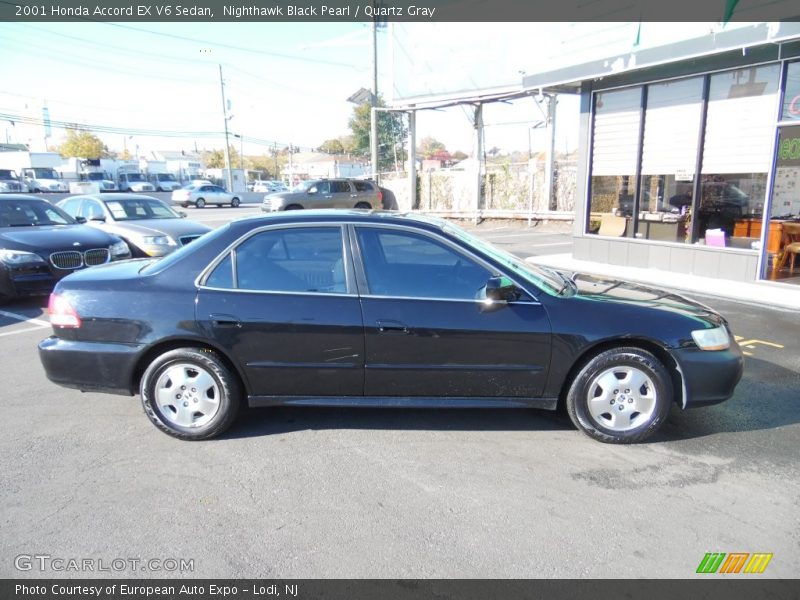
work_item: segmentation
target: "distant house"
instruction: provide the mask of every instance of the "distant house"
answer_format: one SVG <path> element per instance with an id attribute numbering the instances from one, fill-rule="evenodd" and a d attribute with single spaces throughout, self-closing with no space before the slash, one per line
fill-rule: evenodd
<path id="1" fill-rule="evenodd" d="M 369 165 L 348 155 L 333 155 L 321 153 L 299 153 L 293 155 L 291 163 L 287 163 L 281 171 L 283 178 L 293 182 L 316 178 L 363 177 L 369 174 Z"/>
<path id="2" fill-rule="evenodd" d="M 24 144 L 0 143 L 0 152 L 9 152 L 28 151 L 29 147 Z"/>
<path id="3" fill-rule="evenodd" d="M 203 167 L 202 160 L 199 154 L 182 151 L 152 151 L 153 160 L 165 162 L 167 170 L 171 173 L 175 174 L 176 178 L 182 182 L 200 178 Z"/>

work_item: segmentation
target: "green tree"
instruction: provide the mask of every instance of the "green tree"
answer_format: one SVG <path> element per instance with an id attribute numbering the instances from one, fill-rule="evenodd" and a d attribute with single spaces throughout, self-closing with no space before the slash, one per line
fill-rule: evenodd
<path id="1" fill-rule="evenodd" d="M 319 151 L 329 154 L 334 155 L 343 154 L 345 151 L 341 139 L 337 138 L 332 139 L 328 139 L 319 147 Z"/>
<path id="2" fill-rule="evenodd" d="M 378 169 L 382 171 L 394 168 L 395 152 L 397 155 L 398 163 L 403 164 L 406 158 L 403 143 L 407 134 L 407 129 L 400 113 L 377 112 L 378 162 Z M 349 122 L 353 145 L 352 154 L 365 158 L 370 158 L 371 107 L 368 102 L 355 107 Z M 379 95 L 377 105 L 381 107 L 386 106 Z"/>
<path id="3" fill-rule="evenodd" d="M 98 158 L 109 158 L 113 156 L 105 144 L 95 135 L 88 131 L 77 129 L 66 129 L 66 141 L 59 146 L 57 150 L 62 157 Z"/>
<path id="4" fill-rule="evenodd" d="M 225 161 L 224 149 L 216 149 L 204 153 L 203 155 L 205 166 L 208 168 L 227 168 Z M 233 146 L 229 146 L 229 150 L 231 165 L 234 169 L 239 168 L 240 165 L 239 154 Z"/>
<path id="5" fill-rule="evenodd" d="M 445 144 L 429 136 L 425 136 L 420 142 L 417 151 L 423 159 L 430 159 L 442 153 L 447 152 Z"/>
<path id="6" fill-rule="evenodd" d="M 468 155 L 462 151 L 458 150 L 452 154 L 452 158 L 455 160 L 460 161 L 465 159 L 468 158 Z"/>

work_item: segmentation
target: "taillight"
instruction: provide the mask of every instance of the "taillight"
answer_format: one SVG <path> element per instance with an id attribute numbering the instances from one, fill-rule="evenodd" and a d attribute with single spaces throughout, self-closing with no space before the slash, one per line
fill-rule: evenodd
<path id="1" fill-rule="evenodd" d="M 52 293 L 49 299 L 48 310 L 52 327 L 71 328 L 79 328 L 81 325 L 81 321 L 76 311 L 65 297 Z"/>

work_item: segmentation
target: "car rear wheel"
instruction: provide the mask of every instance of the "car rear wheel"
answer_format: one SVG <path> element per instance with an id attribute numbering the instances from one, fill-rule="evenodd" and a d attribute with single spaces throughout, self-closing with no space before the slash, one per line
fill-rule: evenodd
<path id="1" fill-rule="evenodd" d="M 241 389 L 237 378 L 223 362 L 216 353 L 210 350 L 194 348 L 181 348 L 164 353 L 155 359 L 149 366 L 142 377 L 140 390 L 144 411 L 153 424 L 166 434 L 184 440 L 201 440 L 213 438 L 228 429 L 237 417 L 241 400 Z"/>
<path id="2" fill-rule="evenodd" d="M 580 370 L 571 384 L 566 397 L 566 409 L 573 423 L 592 438 L 608 443 L 633 443 L 642 441 L 659 429 L 669 413 L 672 397 L 672 383 L 665 367 L 654 355 L 642 349 L 631 347 L 622 347 L 605 351 L 591 358 Z"/>
<path id="3" fill-rule="evenodd" d="M 372 209 L 372 207 L 369 203 L 365 202 L 360 202 L 355 205 L 356 210 L 357 209 Z"/>
<path id="4" fill-rule="evenodd" d="M 202 198 L 198 198 L 195 202 L 195 206 L 198 208 L 204 208 L 206 205 L 206 201 Z"/>
<path id="5" fill-rule="evenodd" d="M 235 208 L 239 207 L 240 203 L 240 199 L 238 197 L 234 197 L 231 201 L 231 207 Z"/>

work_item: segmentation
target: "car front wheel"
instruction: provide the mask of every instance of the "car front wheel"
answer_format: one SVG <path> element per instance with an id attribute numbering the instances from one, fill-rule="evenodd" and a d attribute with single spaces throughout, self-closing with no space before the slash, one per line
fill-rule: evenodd
<path id="1" fill-rule="evenodd" d="M 231 201 L 231 207 L 235 208 L 239 207 L 240 203 L 240 199 L 238 197 L 234 197 Z"/>
<path id="2" fill-rule="evenodd" d="M 195 202 L 195 206 L 198 208 L 204 208 L 206 204 L 206 201 L 202 198 L 198 198 Z"/>
<path id="3" fill-rule="evenodd" d="M 642 349 L 631 347 L 612 348 L 591 358 L 580 370 L 573 381 L 566 396 L 566 408 L 571 419 L 576 426 L 593 438 L 606 443 L 633 443 L 642 441 L 659 429 L 669 413 L 673 392 L 671 380 L 663 364 L 652 354 Z"/>
<path id="4" fill-rule="evenodd" d="M 142 377 L 140 391 L 144 411 L 153 424 L 168 435 L 185 440 L 201 440 L 213 438 L 228 429 L 236 419 L 241 401 L 241 390 L 238 379 L 214 351 L 198 348 L 181 348 L 164 353 L 155 359 L 149 366 Z"/>

